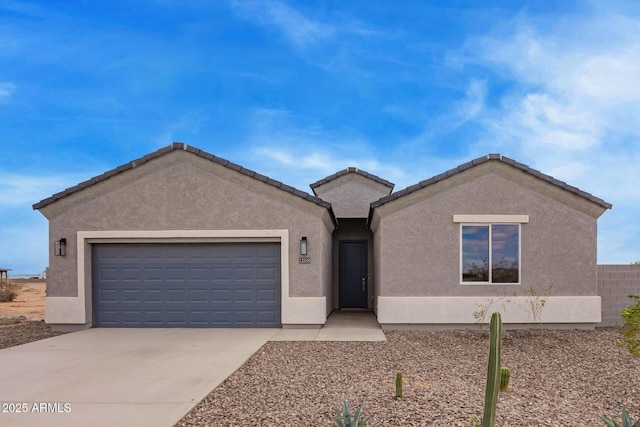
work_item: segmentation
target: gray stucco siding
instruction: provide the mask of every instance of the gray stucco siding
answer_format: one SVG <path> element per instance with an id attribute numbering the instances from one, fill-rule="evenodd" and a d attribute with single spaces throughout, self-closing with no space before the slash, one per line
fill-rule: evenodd
<path id="1" fill-rule="evenodd" d="M 514 175 L 501 167 L 493 170 L 489 168 L 473 174 L 461 173 L 459 181 L 441 181 L 446 187 L 414 192 L 400 199 L 377 208 L 372 223 L 376 235 L 375 256 L 379 293 L 383 296 L 480 296 L 520 294 L 531 285 L 541 293 L 548 285 L 554 285 L 552 295 L 596 295 L 596 220 L 584 206 L 569 193 L 567 205 L 558 199 L 559 195 L 536 182 L 528 182 L 536 178 Z M 467 214 L 528 215 L 530 220 L 521 226 L 521 285 L 462 285 L 460 281 L 460 224 L 453 222 L 453 214 Z M 393 206 L 401 201 L 403 206 Z"/>
<path id="2" fill-rule="evenodd" d="M 290 296 L 324 296 L 325 289 L 330 289 L 331 279 L 327 266 L 325 245 L 330 238 L 334 226 L 328 209 L 181 150 L 177 150 L 70 195 L 40 209 L 50 221 L 50 241 L 66 236 L 68 244 L 67 257 L 55 257 L 50 254 L 50 282 L 48 288 L 48 296 L 77 296 L 76 236 L 78 231 L 117 230 L 240 230 L 289 229 L 290 281 Z M 315 261 L 308 265 L 297 264 L 299 238 L 306 235 L 309 239 L 310 257 Z"/>
<path id="3" fill-rule="evenodd" d="M 349 173 L 314 188 L 314 193 L 319 197 L 331 203 L 337 218 L 366 218 L 369 213 L 369 204 L 374 201 L 389 194 L 391 188 L 364 176 L 354 173 Z"/>

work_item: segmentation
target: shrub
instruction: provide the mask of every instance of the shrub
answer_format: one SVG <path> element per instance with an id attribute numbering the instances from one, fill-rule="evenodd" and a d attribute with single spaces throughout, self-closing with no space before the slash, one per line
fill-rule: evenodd
<path id="1" fill-rule="evenodd" d="M 9 302 L 14 300 L 17 296 L 18 285 L 11 282 L 4 282 L 0 284 L 0 302 Z"/>
<path id="2" fill-rule="evenodd" d="M 637 302 L 633 305 L 631 305 L 622 310 L 621 315 L 623 319 L 623 325 L 621 328 L 621 333 L 623 337 L 623 342 L 622 344 L 626 346 L 629 353 L 636 357 L 640 357 L 640 296 L 632 295 L 628 296 Z"/>

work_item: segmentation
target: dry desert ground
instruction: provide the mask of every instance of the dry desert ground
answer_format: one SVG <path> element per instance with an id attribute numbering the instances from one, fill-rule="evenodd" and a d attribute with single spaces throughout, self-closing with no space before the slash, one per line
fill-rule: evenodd
<path id="1" fill-rule="evenodd" d="M 42 280 L 36 281 L 16 281 L 19 288 L 17 298 L 13 301 L 0 303 L 0 320 L 8 318 L 23 316 L 28 320 L 35 321 L 39 321 L 44 320 L 46 287 L 46 282 Z"/>

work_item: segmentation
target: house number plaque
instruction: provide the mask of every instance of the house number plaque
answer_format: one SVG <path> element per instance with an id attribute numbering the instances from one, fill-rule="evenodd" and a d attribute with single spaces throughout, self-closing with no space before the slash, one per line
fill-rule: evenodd
<path id="1" fill-rule="evenodd" d="M 299 260 L 299 264 L 309 264 L 311 263 L 311 259 L 308 257 L 300 257 Z"/>

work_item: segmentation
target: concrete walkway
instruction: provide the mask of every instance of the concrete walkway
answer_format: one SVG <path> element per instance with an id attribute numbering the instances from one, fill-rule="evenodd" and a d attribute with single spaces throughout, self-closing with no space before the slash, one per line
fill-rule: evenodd
<path id="1" fill-rule="evenodd" d="M 0 406 L 0 426 L 66 426 L 73 427 L 172 426 L 213 389 L 236 370 L 256 351 L 280 329 L 103 329 L 97 328 L 69 334 L 11 348 L 0 350 Z"/>
<path id="2" fill-rule="evenodd" d="M 334 312 L 321 329 L 116 329 L 98 328 L 77 332 L 6 349 L 0 352 L 0 426 L 124 427 L 128 426 L 171 427 L 213 389 L 234 372 L 267 341 L 382 341 L 386 339 L 372 312 Z"/>
<path id="3" fill-rule="evenodd" d="M 281 329 L 269 340 L 274 341 L 386 341 L 386 338 L 373 312 L 357 311 L 333 311 L 322 328 L 308 329 Z"/>

